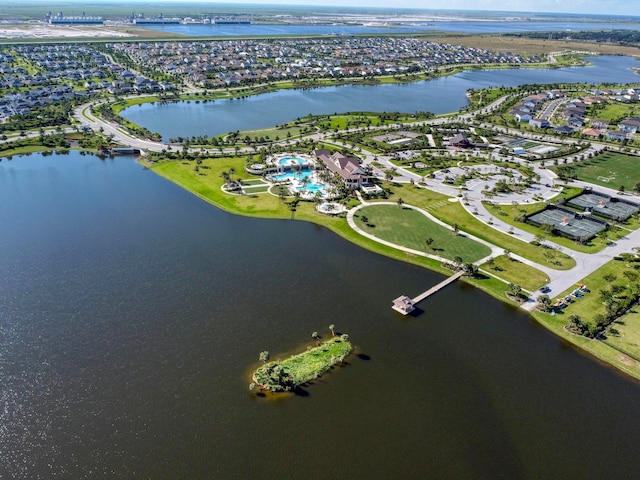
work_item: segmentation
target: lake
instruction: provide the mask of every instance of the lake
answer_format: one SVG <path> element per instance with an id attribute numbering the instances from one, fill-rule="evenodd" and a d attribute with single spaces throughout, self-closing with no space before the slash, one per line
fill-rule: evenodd
<path id="1" fill-rule="evenodd" d="M 630 69 L 640 65 L 634 58 L 619 56 L 590 57 L 591 66 L 545 69 L 470 70 L 451 76 L 408 84 L 390 84 L 370 86 L 350 85 L 304 90 L 286 90 L 235 100 L 220 100 L 205 103 L 183 102 L 164 104 L 143 104 L 125 109 L 121 116 L 154 132 L 160 133 L 165 141 L 171 138 L 207 135 L 214 136 L 233 131 L 266 128 L 312 114 L 328 114 L 352 111 L 403 112 L 429 111 L 435 113 L 445 113 L 454 111 L 468 104 L 466 90 L 497 86 L 516 86 L 525 84 L 577 83 L 584 82 L 602 83 L 611 82 L 623 83 L 640 82 L 640 76 Z"/>
<path id="2" fill-rule="evenodd" d="M 147 478 L 230 479 L 236 478 L 435 479 L 475 479 L 632 478 L 640 466 L 635 440 L 640 429 L 639 384 L 584 356 L 532 322 L 527 315 L 459 282 L 423 302 L 423 314 L 404 318 L 390 309 L 391 300 L 400 294 L 416 294 L 443 279 L 440 275 L 362 250 L 321 227 L 303 222 L 254 219 L 225 213 L 150 172 L 130 158 L 104 159 L 72 152 L 68 155 L 33 155 L 0 160 L 0 407 L 0 478 L 50 479 Z M 263 349 L 275 356 L 306 348 L 314 330 L 328 336 L 330 323 L 348 334 L 359 350 L 347 362 L 297 395 L 275 399 L 258 398 L 248 391 L 249 377 Z"/>

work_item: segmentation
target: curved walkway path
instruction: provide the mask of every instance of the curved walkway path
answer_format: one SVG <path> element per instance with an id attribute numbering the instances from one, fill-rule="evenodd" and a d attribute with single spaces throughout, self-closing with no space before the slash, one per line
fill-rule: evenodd
<path id="1" fill-rule="evenodd" d="M 354 221 L 354 216 L 356 212 L 366 207 L 380 205 L 398 205 L 394 202 L 374 202 L 368 203 L 366 202 L 351 209 L 347 213 L 347 222 L 352 229 L 361 235 L 377 242 L 406 252 L 436 260 L 442 262 L 451 262 L 453 260 L 416 250 L 384 240 L 361 229 Z M 460 230 L 459 234 L 486 246 L 491 250 L 491 254 L 472 263 L 479 265 L 487 261 L 490 257 L 503 254 L 504 250 L 492 244 Z M 436 218 L 421 208 L 406 204 L 402 204 L 402 208 L 408 208 L 416 211 L 422 214 L 433 222 L 453 232 L 453 230 L 450 226 Z"/>

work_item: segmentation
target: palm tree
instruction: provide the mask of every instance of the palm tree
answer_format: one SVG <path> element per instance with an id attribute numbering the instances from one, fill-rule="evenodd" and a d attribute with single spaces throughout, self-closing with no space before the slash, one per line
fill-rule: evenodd
<path id="1" fill-rule="evenodd" d="M 518 284 L 510 283 L 509 286 L 509 291 L 511 295 L 519 299 L 522 291 L 522 287 Z"/>
<path id="2" fill-rule="evenodd" d="M 552 303 L 551 299 L 548 295 L 544 294 L 537 297 L 537 301 L 540 309 L 545 312 L 546 312 L 550 311 L 552 307 Z"/>

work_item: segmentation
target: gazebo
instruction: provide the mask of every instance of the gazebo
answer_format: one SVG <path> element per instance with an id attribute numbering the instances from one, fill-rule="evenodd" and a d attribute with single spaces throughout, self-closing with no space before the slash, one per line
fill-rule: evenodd
<path id="1" fill-rule="evenodd" d="M 405 295 L 403 295 L 393 300 L 392 308 L 402 314 L 406 315 L 413 311 L 415 308 L 413 301 L 411 298 Z"/>

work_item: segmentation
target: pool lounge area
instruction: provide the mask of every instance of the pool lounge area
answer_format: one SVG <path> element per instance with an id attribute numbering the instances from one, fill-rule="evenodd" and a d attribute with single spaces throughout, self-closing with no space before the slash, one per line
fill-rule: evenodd
<path id="1" fill-rule="evenodd" d="M 294 153 L 295 154 L 288 154 L 271 158 L 266 162 L 269 164 L 276 167 L 279 172 L 301 169 L 311 169 L 315 168 L 315 161 L 310 156 L 303 154 L 299 155 Z"/>
<path id="2" fill-rule="evenodd" d="M 299 193 L 304 199 L 310 199 L 314 197 L 319 193 L 322 198 L 327 198 L 329 195 L 329 186 L 319 180 L 316 173 L 306 169 L 300 170 L 302 171 L 281 173 L 267 175 L 266 179 L 274 183 L 289 183 L 289 190 L 292 194 Z"/>
<path id="3" fill-rule="evenodd" d="M 299 155 L 294 153 L 274 157 L 267 160 L 270 172 L 265 176 L 266 180 L 274 184 L 287 183 L 291 194 L 298 194 L 305 199 L 312 199 L 319 195 L 322 198 L 331 198 L 329 185 L 321 181 L 315 170 L 316 162 L 307 155 Z"/>

